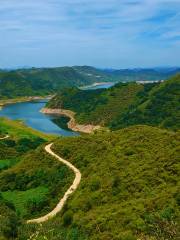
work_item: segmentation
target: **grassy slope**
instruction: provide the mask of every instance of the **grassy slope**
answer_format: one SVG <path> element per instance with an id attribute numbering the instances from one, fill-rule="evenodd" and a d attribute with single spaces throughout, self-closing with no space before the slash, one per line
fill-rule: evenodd
<path id="1" fill-rule="evenodd" d="M 54 139 L 54 137 L 49 136 L 36 131 L 26 127 L 21 122 L 17 121 L 12 121 L 4 118 L 0 118 L 0 136 L 4 136 L 9 133 L 9 138 L 4 140 L 0 140 L 0 176 L 5 176 L 9 173 L 10 169 L 16 168 L 16 167 L 29 152 L 36 148 L 40 145 L 46 141 L 50 139 Z M 14 201 L 19 203 L 17 199 L 13 196 L 13 191 L 9 191 L 13 189 L 7 187 L 7 184 L 5 184 L 1 187 L 0 191 L 2 191 L 4 186 L 8 191 L 9 196 L 5 196 L 6 192 L 0 192 L 0 239 L 4 240 L 5 239 L 14 239 L 17 235 L 17 229 L 20 224 L 20 219 L 16 211 L 19 209 L 15 209 Z M 9 178 L 10 182 L 13 181 L 15 185 L 15 180 Z M 24 202 L 23 198 L 21 198 L 21 202 Z M 33 193 L 29 196 L 33 197 Z M 13 197 L 13 199 L 10 198 Z"/>
<path id="2" fill-rule="evenodd" d="M 84 72 L 80 71 L 81 70 L 77 68 L 67 67 L 61 67 L 59 68 L 43 68 L 35 69 L 37 68 L 28 69 L 16 70 L 8 72 L 0 72 L 0 98 L 12 98 L 16 97 L 29 96 L 42 95 L 42 96 L 53 93 L 59 89 L 65 87 L 77 86 L 91 84 L 97 81 L 102 81 L 103 73 L 100 78 L 96 78 L 97 72 L 99 73 L 95 68 L 86 69 L 84 66 Z M 90 77 L 88 74 L 90 70 L 92 71 L 93 69 L 93 73 Z"/>
<path id="3" fill-rule="evenodd" d="M 57 204 L 58 200 L 63 194 L 72 180 L 73 176 L 70 171 L 70 170 L 60 164 L 53 158 L 47 154 L 44 149 L 45 142 L 54 140 L 55 137 L 41 133 L 25 126 L 20 121 L 12 121 L 4 118 L 0 118 L 0 130 L 2 136 L 8 133 L 10 137 L 7 139 L 0 141 L 0 164 L 1 168 L 0 175 L 0 191 L 2 191 L 2 196 L 15 205 L 17 211 L 24 217 L 30 217 L 33 215 L 38 215 L 49 211 Z M 17 199 L 13 197 L 17 195 Z M 43 190 L 41 192 L 37 189 Z"/>
<path id="4" fill-rule="evenodd" d="M 49 155 L 45 153 L 43 146 L 36 150 L 28 153 L 24 155 L 20 162 L 11 168 L 2 172 L 0 175 L 0 188 L 6 198 L 10 200 L 11 196 L 12 196 L 18 192 L 18 195 L 24 196 L 18 206 L 20 206 L 20 212 L 21 216 L 25 218 L 29 218 L 33 216 L 40 216 L 46 213 L 54 208 L 72 181 L 73 175 L 69 169 L 65 166 L 60 164 L 53 158 Z M 46 188 L 46 192 L 45 197 L 40 199 L 38 198 L 39 192 L 37 191 L 37 187 L 42 188 Z M 34 192 L 34 196 L 32 200 L 32 194 L 27 194 L 30 192 Z M 8 192 L 11 191 L 11 194 Z M 26 215 L 23 213 L 26 212 Z"/>
<path id="5" fill-rule="evenodd" d="M 29 203 L 31 201 L 39 202 L 43 199 L 45 198 L 48 193 L 48 189 L 47 187 L 39 186 L 41 187 L 34 188 L 24 191 L 10 191 L 2 192 L 2 197 L 13 204 L 18 214 L 20 214 L 24 216 L 28 214 L 27 203 Z"/>
<path id="6" fill-rule="evenodd" d="M 168 128 L 175 130 L 180 128 L 179 122 L 180 114 L 180 110 L 179 106 L 180 100 L 180 74 L 160 84 L 153 84 L 141 85 L 133 83 L 127 84 L 118 84 L 109 89 L 91 91 L 93 90 L 86 91 L 75 89 L 67 89 L 62 91 L 46 105 L 51 108 L 63 108 L 72 110 L 77 113 L 76 118 L 78 122 L 87 123 L 93 123 L 107 126 L 114 130 L 122 128 L 130 125 L 141 124 L 146 124 L 154 126 L 158 126 Z"/>
<path id="7" fill-rule="evenodd" d="M 13 121 L 7 118 L 0 117 L 0 133 L 5 135 L 8 134 L 12 137 L 16 139 L 23 138 L 27 138 L 25 137 L 32 138 L 37 137 L 42 138 L 46 140 L 53 140 L 55 137 L 51 135 L 46 134 L 33 129 L 27 126 L 20 120 L 13 120 Z"/>
<path id="8" fill-rule="evenodd" d="M 80 169 L 82 176 L 82 181 L 77 191 L 68 202 L 61 215 L 50 221 L 42 226 L 38 239 L 44 238 L 54 240 L 86 239 L 91 240 L 120 240 L 149 239 L 163 240 L 166 239 L 177 239 L 178 230 L 177 223 L 179 215 L 178 205 L 180 197 L 178 191 L 178 179 L 179 133 L 170 132 L 156 128 L 145 126 L 137 126 L 110 133 L 106 133 L 72 138 L 58 139 L 54 146 L 54 151 L 71 162 Z M 20 238 L 27 237 L 31 229 L 30 225 L 23 228 L 23 234 Z"/>
<path id="9" fill-rule="evenodd" d="M 175 76 L 169 80 L 156 86 L 146 93 L 139 96 L 139 100 L 134 107 L 130 109 L 121 116 L 120 116 L 111 123 L 111 127 L 114 129 L 118 129 L 129 125 L 140 124 L 146 124 L 154 126 L 158 126 L 168 128 L 175 130 L 180 129 L 180 89 L 180 74 Z"/>
<path id="10" fill-rule="evenodd" d="M 0 135 L 4 136 L 9 133 L 10 138 L 0 141 L 0 223 L 0 239 L 4 240 L 16 239 L 14 238 L 20 239 L 17 235 L 17 231 L 22 221 L 33 217 L 40 216 L 52 210 L 56 205 L 73 180 L 73 174 L 66 166 L 62 165 L 44 151 L 45 142 L 56 139 L 52 136 L 44 134 L 27 127 L 20 121 L 12 121 L 4 118 L 0 118 Z"/>
<path id="11" fill-rule="evenodd" d="M 9 136 L 10 137 L 4 140 L 0 140 L 0 171 L 1 173 L 3 169 L 6 169 L 18 163 L 24 155 L 25 154 L 29 151 L 36 148 L 43 143 L 49 140 L 55 139 L 55 137 L 48 135 L 42 133 L 25 126 L 21 121 L 13 121 L 6 118 L 0 118 L 0 136 L 4 136 L 8 134 Z"/>
<path id="12" fill-rule="evenodd" d="M 143 89 L 143 86 L 134 83 L 128 84 L 124 84 L 120 83 L 115 86 L 109 89 L 89 90 L 86 91 L 77 89 L 69 89 L 63 90 L 46 105 L 51 108 L 61 108 L 73 110 L 77 113 L 76 118 L 79 122 L 84 123 L 91 122 L 95 124 L 99 124 L 107 126 L 111 120 L 115 118 L 121 114 L 128 109 L 128 107 L 132 105 L 135 100 L 136 102 L 136 97 L 137 93 Z"/>
<path id="13" fill-rule="evenodd" d="M 16 238 L 18 234 L 18 227 L 20 224 L 20 220 L 17 215 L 13 206 L 8 202 L 3 199 L 1 195 L 0 196 L 0 238 L 1 240 L 12 239 L 16 239 Z"/>
<path id="14" fill-rule="evenodd" d="M 46 68 L 40 68 L 24 69 L 9 71 L 0 71 L 0 99 L 10 99 L 19 97 L 40 95 L 42 96 L 56 92 L 56 91 L 65 87 L 79 86 L 88 85 L 96 82 L 115 81 L 115 82 L 122 81 L 149 80 L 155 80 L 165 79 L 170 76 L 172 76 L 176 72 L 180 70 L 176 69 L 169 71 L 157 71 L 154 69 L 134 69 L 130 70 L 126 69 L 118 71 L 110 71 L 102 70 L 87 66 L 76 66 L 74 67 L 68 67 Z"/>

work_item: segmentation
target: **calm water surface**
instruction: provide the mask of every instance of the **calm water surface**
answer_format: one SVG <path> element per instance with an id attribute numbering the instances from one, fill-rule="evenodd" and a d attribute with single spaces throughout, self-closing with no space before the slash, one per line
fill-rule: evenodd
<path id="1" fill-rule="evenodd" d="M 1 110 L 0 111 L 0 117 L 7 117 L 13 120 L 22 119 L 25 123 L 25 124 L 35 129 L 46 133 L 62 135 L 63 136 L 75 136 L 79 135 L 78 133 L 68 130 L 66 126 L 66 122 L 68 122 L 68 119 L 63 117 L 53 115 L 46 115 L 40 112 L 41 109 L 45 106 L 47 102 L 46 100 L 41 100 L 43 101 L 37 101 L 20 103 L 12 104 L 6 106 Z M 90 86 L 85 89 L 90 90 L 92 90 L 102 88 L 108 88 L 114 85 L 114 83 L 107 83 L 95 86 Z"/>
<path id="2" fill-rule="evenodd" d="M 1 110 L 0 111 L 0 116 L 7 117 L 14 120 L 20 119 L 24 121 L 26 125 L 27 125 L 37 130 L 47 133 L 56 134 L 66 136 L 74 136 L 78 135 L 78 134 L 72 131 L 64 129 L 59 126 L 61 125 L 57 123 L 60 118 L 59 116 L 45 115 L 40 112 L 40 111 L 45 105 L 47 101 L 42 100 L 44 101 L 28 102 L 12 104 L 6 106 Z"/>
<path id="3" fill-rule="evenodd" d="M 92 90 L 105 88 L 106 89 L 111 87 L 115 85 L 115 83 L 113 82 L 109 82 L 107 83 L 106 83 L 98 85 L 92 85 L 85 87 L 87 86 L 80 88 L 83 90 Z"/>

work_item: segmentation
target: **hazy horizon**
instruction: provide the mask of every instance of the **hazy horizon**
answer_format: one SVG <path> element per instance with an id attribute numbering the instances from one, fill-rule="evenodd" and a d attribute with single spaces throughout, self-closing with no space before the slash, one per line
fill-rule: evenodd
<path id="1" fill-rule="evenodd" d="M 65 66 L 61 65 L 63 66 L 37 66 L 39 67 L 31 66 L 24 66 L 8 67 L 2 68 L 0 67 L 1 70 L 13 70 L 24 69 L 41 68 L 55 68 L 72 67 L 90 67 L 95 68 L 101 70 L 127 70 L 125 69 L 129 70 L 144 69 L 175 69 L 180 68 L 180 66 L 176 65 L 178 66 L 173 65 L 171 66 L 153 66 L 145 67 L 147 66 L 141 67 L 123 67 L 125 68 L 117 67 L 116 68 L 110 67 L 101 67 L 86 65 L 63 65 Z"/>

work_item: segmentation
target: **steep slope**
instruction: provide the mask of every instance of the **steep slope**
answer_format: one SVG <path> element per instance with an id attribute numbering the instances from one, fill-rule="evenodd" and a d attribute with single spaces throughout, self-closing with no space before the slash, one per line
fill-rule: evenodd
<path id="1" fill-rule="evenodd" d="M 0 173 L 1 207 L 1 218 L 0 233 L 4 235 L 4 239 L 11 239 L 18 234 L 17 240 L 29 239 L 34 233 L 38 234 L 38 238 L 55 240 L 64 239 L 98 240 L 111 239 L 120 240 L 151 239 L 155 240 L 174 239 L 178 238 L 179 198 L 178 188 L 179 180 L 179 172 L 178 167 L 180 134 L 148 126 L 136 126 L 109 133 L 99 133 L 77 137 L 56 139 L 52 148 L 53 152 L 66 159 L 79 169 L 82 175 L 82 180 L 77 190 L 68 201 L 62 212 L 53 219 L 40 226 L 22 224 L 22 220 L 41 216 L 51 211 L 72 183 L 74 176 L 70 170 L 58 162 L 44 151 L 43 139 L 20 123 L 1 119 L 1 137 L 8 133 L 11 137 L 0 142 L 0 163 L 7 161 L 14 162 L 7 167 L 2 169 Z M 8 236 L 4 231 L 9 227 Z"/>
<path id="2" fill-rule="evenodd" d="M 8 120 L 4 118 L 0 118 L 0 136 L 5 136 L 8 132 L 9 138 L 0 140 L 0 195 L 13 206 L 21 219 L 25 219 L 42 215 L 47 213 L 56 206 L 57 203 L 60 198 L 67 189 L 69 184 L 73 181 L 73 173 L 65 166 L 59 163 L 52 157 L 44 151 L 44 147 L 47 140 L 54 140 L 55 137 L 43 134 L 24 126 L 21 122 Z"/>
<path id="3" fill-rule="evenodd" d="M 178 164 L 179 154 L 178 150 L 179 142 L 179 133 L 175 133 L 148 126 L 136 126 L 115 132 L 71 138 L 59 139 L 54 143 L 53 151 L 60 156 L 67 159 L 81 171 L 82 175 L 82 179 L 79 187 L 69 201 L 60 215 L 48 222 L 43 224 L 40 229 L 37 225 L 38 233 L 38 239 L 44 238 L 53 240 L 62 239 L 115 240 L 122 240 L 151 239 L 155 240 L 174 239 L 178 239 L 178 224 L 179 212 L 178 207 L 179 203 L 178 180 Z M 26 239 L 32 230 L 35 231 L 34 226 L 24 227 L 21 232 L 24 234 L 20 239 Z"/>
<path id="4" fill-rule="evenodd" d="M 4 96 L 8 98 L 16 97 L 21 96 L 44 95 L 51 94 L 60 88 L 70 86 L 75 86 L 82 85 L 91 83 L 82 76 L 72 68 L 65 67 L 63 68 L 45 69 L 15 70 L 17 71 L 6 72 L 0 73 L 0 96 L 2 97 Z"/>
<path id="5" fill-rule="evenodd" d="M 156 86 L 149 91 L 144 93 L 142 92 L 139 96 L 139 100 L 134 106 L 121 116 L 114 120 L 111 124 L 112 129 L 118 129 L 126 126 L 138 124 L 146 124 L 154 126 L 158 126 L 173 129 L 175 130 L 180 129 L 180 74 L 175 76 L 169 80 Z"/>
<path id="6" fill-rule="evenodd" d="M 24 69 L 8 71 L 4 71 L 0 72 L 0 98 L 12 98 L 14 97 L 25 96 L 44 95 L 51 94 L 62 88 L 67 87 L 88 85 L 96 82 L 109 81 L 109 76 L 96 68 L 85 66 L 80 67 L 70 67 L 48 68 L 38 68 Z"/>
<path id="7" fill-rule="evenodd" d="M 128 109 L 128 107 L 132 105 L 136 100 L 136 96 L 138 92 L 140 92 L 143 88 L 143 86 L 133 83 L 128 84 L 120 83 L 109 89 L 87 90 L 86 91 L 77 89 L 76 88 L 68 89 L 63 90 L 52 99 L 47 105 L 47 107 L 52 108 L 62 108 L 66 109 L 71 110 L 77 113 L 76 118 L 78 122 L 83 123 L 90 123 L 103 125 L 107 126 L 111 120 Z"/>
<path id="8" fill-rule="evenodd" d="M 145 84 L 145 85 L 133 83 L 120 83 L 109 89 L 89 91 L 85 91 L 73 88 L 60 91 L 47 105 L 48 108 L 64 108 L 76 112 L 76 118 L 78 122 L 83 123 L 99 124 L 103 126 L 107 126 L 113 130 L 122 128 L 130 125 L 141 124 L 146 124 L 154 126 L 159 126 L 176 130 L 180 128 L 179 122 L 180 114 L 179 104 L 180 102 L 180 75 L 176 75 L 176 76 L 162 83 L 154 84 Z"/>

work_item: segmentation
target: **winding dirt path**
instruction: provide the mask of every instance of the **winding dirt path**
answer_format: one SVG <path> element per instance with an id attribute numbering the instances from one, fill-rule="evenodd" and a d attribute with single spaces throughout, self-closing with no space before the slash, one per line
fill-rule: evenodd
<path id="1" fill-rule="evenodd" d="M 69 162 L 68 161 L 63 159 L 56 154 L 51 150 L 53 143 L 50 144 L 49 144 L 45 147 L 45 151 L 56 158 L 58 161 L 64 164 L 70 168 L 75 174 L 75 178 L 72 184 L 66 192 L 63 197 L 59 202 L 55 208 L 50 212 L 44 216 L 42 216 L 42 217 L 26 221 L 28 222 L 26 223 L 41 223 L 46 221 L 55 216 L 61 211 L 69 196 L 77 189 L 79 184 L 81 180 L 81 174 L 79 170 Z"/>

